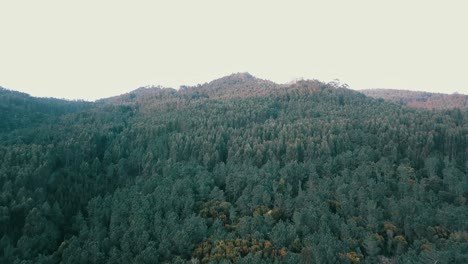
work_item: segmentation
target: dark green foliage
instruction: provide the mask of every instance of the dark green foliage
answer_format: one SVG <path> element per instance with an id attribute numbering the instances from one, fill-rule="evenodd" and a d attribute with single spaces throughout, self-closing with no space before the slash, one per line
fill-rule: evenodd
<path id="1" fill-rule="evenodd" d="M 196 87 L 185 87 L 178 91 L 158 88 L 137 90 L 129 94 L 93 103 L 84 103 L 34 98 L 1 89 L 3 129 L 0 134 L 0 263 L 188 263 L 384 263 L 467 263 L 468 254 L 468 176 L 468 112 L 455 110 L 431 111 L 411 109 L 369 98 L 350 90 L 313 81 L 302 81 L 285 86 L 258 79 L 248 74 L 237 74 Z M 39 113 L 26 111 L 28 107 L 43 109 Z M 10 116 L 11 111 L 19 111 L 17 116 Z"/>
<path id="2" fill-rule="evenodd" d="M 59 117 L 69 113 L 86 110 L 92 107 L 92 103 L 83 101 L 68 101 L 51 98 L 35 98 L 23 93 L 8 90 L 0 87 L 0 137 L 4 133 L 9 132 L 10 134 L 12 130 L 26 128 L 30 129 L 38 125 L 57 121 Z"/>

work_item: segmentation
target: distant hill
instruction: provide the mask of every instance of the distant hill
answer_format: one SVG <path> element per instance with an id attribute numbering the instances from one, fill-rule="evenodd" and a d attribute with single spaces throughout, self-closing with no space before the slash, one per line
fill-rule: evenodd
<path id="1" fill-rule="evenodd" d="M 412 107 L 418 108 L 433 109 L 453 109 L 457 108 L 462 109 L 468 109 L 468 95 L 458 94 L 450 94 L 434 93 L 415 91 L 402 90 L 386 89 L 370 89 L 366 90 L 361 90 L 359 91 L 370 97 L 377 98 L 381 98 L 388 101 L 405 105 Z"/>
<path id="2" fill-rule="evenodd" d="M 222 98 L 245 97 L 260 95 L 264 95 L 276 89 L 280 88 L 280 85 L 270 81 L 257 78 L 248 73 L 235 73 L 209 82 L 202 85 L 189 87 L 185 86 L 181 87 L 181 94 L 200 95 L 198 96 L 209 98 Z"/>
<path id="3" fill-rule="evenodd" d="M 240 97 L 248 97 L 258 95 L 264 95 L 282 86 L 267 80 L 259 79 L 247 73 L 236 73 L 212 81 L 208 83 L 201 84 L 194 86 L 181 86 L 179 90 L 157 86 L 150 86 L 142 87 L 125 94 L 113 97 L 97 100 L 101 103 L 112 103 L 129 104 L 142 103 L 157 100 L 166 100 L 172 97 L 186 100 L 194 100 L 208 98 L 214 99 Z"/>
<path id="4" fill-rule="evenodd" d="M 206 101 L 216 99 L 225 100 L 281 95 L 295 91 L 299 93 L 320 91 L 326 88 L 335 89 L 340 88 L 332 85 L 328 85 L 316 80 L 302 80 L 288 84 L 278 84 L 271 81 L 262 79 L 255 77 L 248 73 L 235 73 L 215 80 L 210 82 L 193 86 L 181 86 L 179 90 L 157 86 L 151 86 L 141 87 L 128 93 L 104 99 L 98 100 L 97 103 L 103 105 L 133 105 L 142 110 L 169 109 L 179 109 L 191 104 L 198 104 Z M 348 92 L 359 94 L 349 89 Z"/>

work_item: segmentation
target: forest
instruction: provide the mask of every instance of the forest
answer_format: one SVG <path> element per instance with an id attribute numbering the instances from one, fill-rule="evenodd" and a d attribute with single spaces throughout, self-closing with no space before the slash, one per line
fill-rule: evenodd
<path id="1" fill-rule="evenodd" d="M 461 108 L 427 110 L 373 98 L 334 83 L 325 83 L 315 80 L 302 80 L 284 85 L 257 78 L 247 73 L 238 73 L 192 87 L 184 86 L 177 90 L 159 87 L 145 87 L 123 95 L 91 102 L 32 97 L 0 87 L 0 263 L 24 264 L 47 263 L 192 263 L 468 263 L 468 110 Z"/>

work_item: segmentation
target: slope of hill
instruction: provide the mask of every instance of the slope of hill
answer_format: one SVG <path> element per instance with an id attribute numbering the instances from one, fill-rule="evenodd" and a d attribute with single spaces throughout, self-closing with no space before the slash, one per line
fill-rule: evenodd
<path id="1" fill-rule="evenodd" d="M 431 111 L 417 110 L 370 98 L 358 92 L 315 81 L 302 81 L 289 85 L 279 85 L 244 74 L 235 74 L 199 86 L 180 89 L 146 88 L 96 102 L 87 110 L 67 113 L 59 117 L 47 115 L 39 122 L 0 137 L 0 263 L 385 263 L 468 263 L 468 258 L 468 162 L 468 111 Z M 14 141 L 18 137 L 26 137 L 25 141 Z M 30 98 L 35 103 L 42 99 Z"/>
<path id="2" fill-rule="evenodd" d="M 457 108 L 462 109 L 468 109 L 468 95 L 458 94 L 447 94 L 423 92 L 403 90 L 383 89 L 371 89 L 367 90 L 359 90 L 363 93 L 368 96 L 375 98 L 381 98 L 388 101 L 405 105 L 412 107 L 430 109 L 453 109 Z"/>
<path id="3" fill-rule="evenodd" d="M 0 87 L 0 133 L 9 132 L 16 129 L 31 127 L 46 122 L 54 122 L 61 116 L 74 112 L 86 110 L 92 105 L 91 103 L 82 101 L 70 101 L 51 98 L 34 98 L 27 94 L 10 90 Z"/>

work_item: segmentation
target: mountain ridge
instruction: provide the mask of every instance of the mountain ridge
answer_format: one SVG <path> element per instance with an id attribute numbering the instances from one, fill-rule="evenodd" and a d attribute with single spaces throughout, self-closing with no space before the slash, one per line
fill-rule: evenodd
<path id="1" fill-rule="evenodd" d="M 431 109 L 452 109 L 456 108 L 463 109 L 468 109 L 468 95 L 460 94 L 456 93 L 450 94 L 419 91 L 415 91 L 396 89 L 367 89 L 358 91 L 366 95 L 377 99 L 381 98 L 387 101 L 416 108 Z"/>
<path id="2" fill-rule="evenodd" d="M 128 96 L 132 97 L 162 93 L 174 94 L 175 93 L 186 94 L 195 93 L 202 94 L 211 93 L 213 97 L 221 97 L 226 96 L 227 89 L 230 92 L 245 92 L 250 89 L 250 93 L 253 88 L 257 89 L 270 88 L 292 88 L 300 84 L 304 85 L 305 83 L 312 84 L 328 85 L 329 87 L 342 88 L 347 88 L 364 94 L 374 98 L 380 98 L 399 103 L 398 99 L 409 99 L 405 97 L 419 97 L 415 100 L 423 101 L 430 97 L 468 97 L 468 95 L 456 93 L 449 94 L 440 92 L 414 91 L 402 89 L 391 89 L 381 88 L 363 89 L 357 90 L 350 88 L 346 85 L 342 86 L 333 82 L 326 83 L 314 79 L 308 80 L 296 80 L 282 84 L 265 79 L 258 78 L 248 72 L 238 72 L 215 79 L 211 81 L 191 86 L 185 85 L 181 85 L 178 89 L 171 87 L 166 87 L 158 85 L 151 85 L 143 86 L 122 94 L 97 99 L 93 102 L 111 101 L 116 98 Z M 73 102 L 85 100 L 73 100 L 51 97 L 40 97 L 32 96 L 28 93 L 14 90 L 0 86 L 0 91 L 7 92 L 15 92 L 35 98 L 52 99 Z M 405 100 L 402 104 L 409 104 Z"/>

